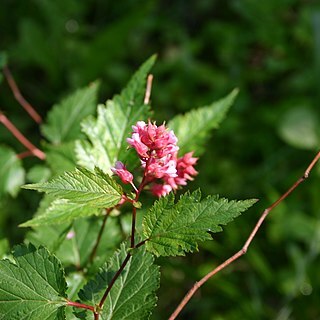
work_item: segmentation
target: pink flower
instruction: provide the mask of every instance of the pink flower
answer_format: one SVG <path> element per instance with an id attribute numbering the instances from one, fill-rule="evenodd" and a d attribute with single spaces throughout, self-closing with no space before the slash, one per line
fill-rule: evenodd
<path id="1" fill-rule="evenodd" d="M 148 157 L 147 151 L 148 153 L 149 149 L 144 143 L 142 143 L 139 133 L 133 133 L 132 136 L 132 138 L 128 138 L 127 141 L 127 142 L 135 148 L 140 157 L 144 158 Z"/>
<path id="2" fill-rule="evenodd" d="M 199 158 L 192 157 L 193 153 L 194 152 L 190 152 L 188 153 L 187 153 L 182 157 L 177 160 L 177 176 L 172 178 L 167 179 L 167 183 L 170 184 L 173 189 L 177 189 L 179 185 L 185 185 L 187 184 L 187 180 L 193 180 L 193 176 L 197 175 L 198 173 L 194 168 L 194 166 Z"/>
<path id="3" fill-rule="evenodd" d="M 162 196 L 166 196 L 168 194 L 172 191 L 172 187 L 168 184 L 158 184 L 156 183 L 151 186 L 151 192 L 156 196 L 160 197 Z"/>
<path id="4" fill-rule="evenodd" d="M 193 178 L 198 172 L 193 168 L 199 158 L 193 157 L 193 152 L 189 152 L 182 157 L 178 158 L 178 152 L 179 148 L 177 145 L 178 140 L 173 131 L 167 129 L 165 125 L 158 126 L 154 123 L 141 121 L 138 121 L 136 125 L 132 126 L 133 132 L 131 137 L 127 139 L 128 143 L 135 149 L 139 156 L 144 173 L 143 181 L 144 185 L 150 184 L 151 192 L 158 197 L 165 196 L 173 190 L 177 189 L 181 186 L 186 185 L 188 180 L 193 180 Z M 124 183 L 131 183 L 133 178 L 132 175 L 121 162 L 117 162 L 116 167 L 111 170 L 119 176 Z"/>
<path id="5" fill-rule="evenodd" d="M 166 155 L 170 153 L 174 153 L 178 151 L 177 138 L 174 134 L 172 130 L 168 131 L 164 124 L 158 127 L 155 123 L 153 124 L 149 121 L 147 125 L 144 121 L 140 121 L 134 126 L 132 126 L 133 132 L 132 137 L 127 139 L 128 143 L 135 148 L 141 159 L 142 158 L 147 158 L 153 155 L 150 154 L 156 155 L 161 158 Z"/>
<path id="6" fill-rule="evenodd" d="M 127 170 L 125 166 L 121 161 L 117 161 L 114 168 L 113 166 L 111 169 L 111 170 L 113 173 L 119 176 L 123 183 L 127 184 L 129 183 L 131 184 L 133 180 L 133 175 Z"/>
<path id="7" fill-rule="evenodd" d="M 159 179 L 166 177 L 177 177 L 176 161 L 175 159 L 171 159 L 171 161 L 169 155 L 164 157 L 160 159 L 156 158 L 150 158 L 148 162 L 148 165 L 146 171 L 147 175 Z"/>

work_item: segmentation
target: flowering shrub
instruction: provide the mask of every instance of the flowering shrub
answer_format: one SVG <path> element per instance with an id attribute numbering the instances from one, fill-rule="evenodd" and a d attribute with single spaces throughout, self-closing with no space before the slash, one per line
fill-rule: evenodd
<path id="1" fill-rule="evenodd" d="M 193 152 L 188 153 L 179 159 L 177 156 L 179 148 L 177 145 L 178 140 L 173 131 L 168 131 L 164 124 L 158 127 L 150 122 L 147 125 L 144 121 L 140 121 L 133 127 L 133 132 L 132 137 L 127 139 L 128 143 L 136 150 L 140 159 L 143 170 L 144 168 L 143 180 L 140 187 L 141 189 L 151 183 L 151 192 L 158 197 L 167 195 L 170 191 L 178 189 L 178 185 L 182 186 L 187 184 L 187 180 L 193 180 L 192 176 L 196 175 L 197 171 L 192 167 L 197 163 L 197 158 L 192 157 Z M 124 183 L 132 183 L 132 174 L 126 170 L 124 164 L 117 162 L 115 168 L 110 169 L 119 176 Z"/>
<path id="2" fill-rule="evenodd" d="M 121 93 L 97 108 L 97 116 L 93 116 L 97 90 L 97 83 L 78 91 L 58 105 L 48 114 L 47 121 L 41 127 L 44 136 L 47 140 L 46 150 L 41 151 L 26 140 L 21 139 L 28 150 L 28 154 L 45 161 L 51 175 L 50 180 L 24 185 L 26 189 L 36 190 L 45 194 L 34 217 L 20 226 L 33 228 L 27 235 L 24 245 L 17 246 L 11 257 L 0 261 L 0 319 L 107 319 L 149 319 L 157 302 L 156 292 L 160 282 L 160 272 L 155 259 L 160 256 L 180 256 L 197 251 L 199 242 L 212 239 L 212 235 L 255 203 L 256 199 L 236 201 L 212 195 L 202 199 L 200 190 L 190 192 L 182 189 L 198 174 L 195 166 L 212 129 L 217 127 L 233 102 L 237 92 L 233 91 L 225 98 L 208 106 L 177 116 L 166 124 L 158 126 L 150 120 L 149 97 L 151 84 L 145 80 L 155 60 L 152 56 L 136 73 Z M 263 214 L 243 248 L 237 253 L 198 282 L 169 318 L 175 319 L 196 290 L 208 279 L 227 265 L 244 254 L 266 215 L 300 183 L 306 178 L 320 155 L 318 155 L 306 171 L 305 176 Z M 139 201 L 142 191 L 150 192 L 155 200 L 151 206 Z M 12 133 L 16 133 L 14 127 L 3 114 L 0 119 Z M 124 222 L 130 211 L 130 228 L 125 228 Z M 13 152 L 2 148 L 0 152 L 12 158 Z M 21 165 L 18 158 L 12 162 L 16 170 Z M 137 215 L 143 215 L 142 219 L 137 220 Z"/>

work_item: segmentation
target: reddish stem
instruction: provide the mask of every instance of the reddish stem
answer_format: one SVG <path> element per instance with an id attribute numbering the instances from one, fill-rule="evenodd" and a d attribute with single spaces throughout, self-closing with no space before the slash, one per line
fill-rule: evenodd
<path id="1" fill-rule="evenodd" d="M 45 153 L 44 153 L 30 142 L 14 125 L 4 114 L 0 112 L 0 122 L 16 137 L 18 141 L 22 144 L 35 156 L 42 160 L 44 160 L 46 156 Z"/>
<path id="2" fill-rule="evenodd" d="M 113 277 L 108 286 L 99 304 L 99 306 L 101 309 L 105 301 L 115 282 L 118 278 L 130 259 L 131 255 L 132 254 L 128 253 L 125 259 L 122 263 L 119 269 Z M 130 246 L 131 248 L 135 248 L 135 235 L 136 213 L 136 208 L 134 205 L 132 208 L 132 224 L 131 229 Z M 149 161 L 147 161 L 144 173 L 143 178 L 136 193 L 136 197 L 133 201 L 127 200 L 130 202 L 137 202 L 143 189 L 147 183 L 147 178 L 146 174 L 148 166 Z M 147 240 L 145 240 L 141 242 L 137 245 L 139 246 L 143 245 Z"/>
<path id="3" fill-rule="evenodd" d="M 135 244 L 135 248 L 138 248 L 143 245 L 148 241 L 149 241 L 149 238 L 146 239 L 140 242 L 136 245 Z"/>
<path id="4" fill-rule="evenodd" d="M 125 259 L 121 265 L 119 269 L 113 277 L 104 294 L 99 304 L 99 306 L 101 309 L 109 293 L 115 282 L 120 275 L 123 270 L 127 264 L 132 254 L 128 253 Z"/>
<path id="5" fill-rule="evenodd" d="M 39 124 L 43 121 L 41 117 L 35 110 L 31 105 L 30 103 L 26 101 L 24 97 L 22 95 L 14 79 L 8 66 L 4 66 L 3 68 L 3 72 L 15 98 L 19 103 L 26 111 L 30 116 L 33 120 Z"/>
<path id="6" fill-rule="evenodd" d="M 311 171 L 320 158 L 320 153 L 319 151 L 311 162 L 301 178 L 300 178 L 277 200 L 270 206 L 264 210 L 252 231 L 246 241 L 243 247 L 236 253 L 228 259 L 214 269 L 206 275 L 199 281 L 194 284 L 194 285 L 185 296 L 178 306 L 169 318 L 169 320 L 174 320 L 179 314 L 189 301 L 195 293 L 203 284 L 220 271 L 229 265 L 247 252 L 249 246 L 254 238 L 260 227 L 270 212 L 277 206 L 286 198 L 304 181 L 308 178 Z"/>
<path id="7" fill-rule="evenodd" d="M 34 156 L 32 152 L 28 150 L 29 151 L 25 151 L 19 154 L 17 154 L 17 156 L 19 159 L 23 159 L 30 156 Z"/>
<path id="8" fill-rule="evenodd" d="M 67 304 L 67 306 L 71 306 L 73 307 L 85 309 L 89 310 L 95 313 L 95 308 L 92 306 L 76 302 L 70 301 L 68 301 Z"/>
<path id="9" fill-rule="evenodd" d="M 89 258 L 89 262 L 92 263 L 96 254 L 97 250 L 98 247 L 101 240 L 102 235 L 105 228 L 106 223 L 109 215 L 112 210 L 112 208 L 108 208 L 106 213 L 104 217 L 103 222 L 99 231 L 99 233 L 95 244 Z"/>

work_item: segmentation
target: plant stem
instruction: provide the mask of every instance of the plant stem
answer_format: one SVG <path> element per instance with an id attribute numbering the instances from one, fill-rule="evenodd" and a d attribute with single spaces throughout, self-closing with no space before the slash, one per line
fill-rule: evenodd
<path id="1" fill-rule="evenodd" d="M 122 263 L 119 269 L 115 274 L 111 280 L 99 304 L 99 308 L 102 308 L 105 301 L 115 282 L 127 264 L 132 254 L 128 253 L 125 259 Z M 135 248 L 135 231 L 136 219 L 137 209 L 133 204 L 132 209 L 132 224 L 131 229 L 130 246 L 132 249 Z M 133 202 L 137 202 L 144 187 L 146 186 L 147 182 L 147 176 L 146 174 L 149 162 L 150 161 L 147 161 L 144 174 L 141 182 L 139 186 L 138 190 L 136 190 L 136 196 Z M 138 244 L 139 247 L 143 245 L 148 239 L 146 239 Z M 95 320 L 99 320 L 99 315 L 95 319 Z"/>
<path id="2" fill-rule="evenodd" d="M 101 240 L 102 235 L 104 231 L 107 219 L 112 209 L 112 208 L 107 209 L 107 210 L 105 215 L 100 229 L 94 246 L 89 258 L 89 263 L 92 263 L 96 254 L 97 250 L 98 247 Z"/>
<path id="3" fill-rule="evenodd" d="M 17 154 L 17 156 L 19 159 L 23 159 L 30 156 L 34 156 L 32 152 L 28 150 L 26 151 L 25 151 L 21 153 Z"/>
<path id="4" fill-rule="evenodd" d="M 130 247 L 133 248 L 135 247 L 135 232 L 136 216 L 136 209 L 133 205 L 132 212 L 132 219 L 131 236 L 131 243 Z"/>
<path id="5" fill-rule="evenodd" d="M 138 248 L 146 243 L 149 239 L 149 238 L 146 239 L 140 242 L 136 245 L 135 244 L 135 248 Z"/>
<path id="6" fill-rule="evenodd" d="M 213 276 L 236 260 L 247 252 L 248 248 L 262 224 L 270 212 L 277 206 L 286 198 L 304 181 L 308 178 L 311 171 L 320 158 L 320 152 L 318 152 L 309 165 L 302 176 L 282 195 L 272 204 L 268 208 L 264 210 L 260 217 L 246 241 L 243 247 L 236 253 L 203 277 L 200 281 L 196 282 L 193 286 L 185 296 L 172 314 L 169 318 L 169 320 L 173 320 L 177 317 L 198 289 Z"/>
<path id="7" fill-rule="evenodd" d="M 149 74 L 147 80 L 147 84 L 145 93 L 144 102 L 145 105 L 149 104 L 150 100 L 152 86 L 153 76 L 152 74 Z"/>
<path id="8" fill-rule="evenodd" d="M 3 72 L 15 98 L 19 103 L 27 112 L 33 120 L 39 124 L 43 121 L 41 117 L 35 110 L 31 105 L 30 103 L 26 101 L 24 97 L 22 95 L 14 79 L 8 66 L 4 66 L 3 68 Z"/>
<path id="9" fill-rule="evenodd" d="M 118 271 L 116 272 L 107 288 L 99 304 L 99 306 L 101 309 L 110 291 L 113 286 L 113 285 L 127 264 L 132 254 L 128 253 L 125 259 L 121 265 Z"/>
<path id="10" fill-rule="evenodd" d="M 68 301 L 67 304 L 67 306 L 71 306 L 73 307 L 85 309 L 89 310 L 93 312 L 95 312 L 95 308 L 92 306 L 76 302 L 70 301 Z"/>
<path id="11" fill-rule="evenodd" d="M 35 156 L 42 160 L 44 160 L 46 156 L 44 152 L 43 152 L 35 146 L 22 134 L 6 116 L 1 112 L 0 113 L 0 123 L 1 123 L 16 137 L 18 141 L 22 144 Z"/>

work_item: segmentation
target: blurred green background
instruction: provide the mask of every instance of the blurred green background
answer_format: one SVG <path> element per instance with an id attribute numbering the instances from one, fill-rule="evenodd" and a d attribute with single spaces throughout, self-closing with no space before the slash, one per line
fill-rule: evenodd
<path id="1" fill-rule="evenodd" d="M 159 259 L 162 275 L 158 306 L 152 319 L 166 319 L 192 284 L 210 270 L 241 248 L 262 211 L 274 201 L 302 174 L 320 144 L 320 2 L 315 0 L 228 0 L 169 1 L 151 0 L 142 1 L 62 0 L 2 0 L 0 4 L 0 50 L 5 50 L 9 57 L 9 65 L 22 92 L 44 118 L 53 104 L 68 93 L 97 79 L 101 79 L 100 103 L 119 92 L 139 65 L 155 52 L 159 55 L 154 71 L 152 98 L 155 119 L 159 122 L 195 107 L 208 104 L 238 87 L 240 93 L 228 116 L 207 146 L 207 154 L 200 159 L 198 167 L 200 174 L 190 187 L 195 190 L 199 185 L 205 194 L 218 193 L 229 198 L 242 199 L 252 197 L 262 199 L 255 207 L 231 224 L 211 242 L 202 245 L 199 253 L 182 258 Z M 308 181 L 270 215 L 245 256 L 205 284 L 182 313 L 180 319 L 278 319 L 320 319 L 320 171 L 318 165 Z M 16 198 L 10 197 L 3 198 L 0 203 L 0 226 L 1 250 L 5 247 L 6 238 L 12 245 L 22 241 L 25 230 L 18 229 L 17 225 L 31 217 L 39 200 L 39 195 L 22 190 Z M 37 145 L 41 144 L 39 129 L 28 117 L 14 99 L 6 83 L 3 79 L 0 88 L 0 109 Z M 2 125 L 0 131 L 0 143 L 11 147 L 18 153 L 25 150 Z M 28 158 L 22 161 L 27 170 L 40 161 Z"/>

